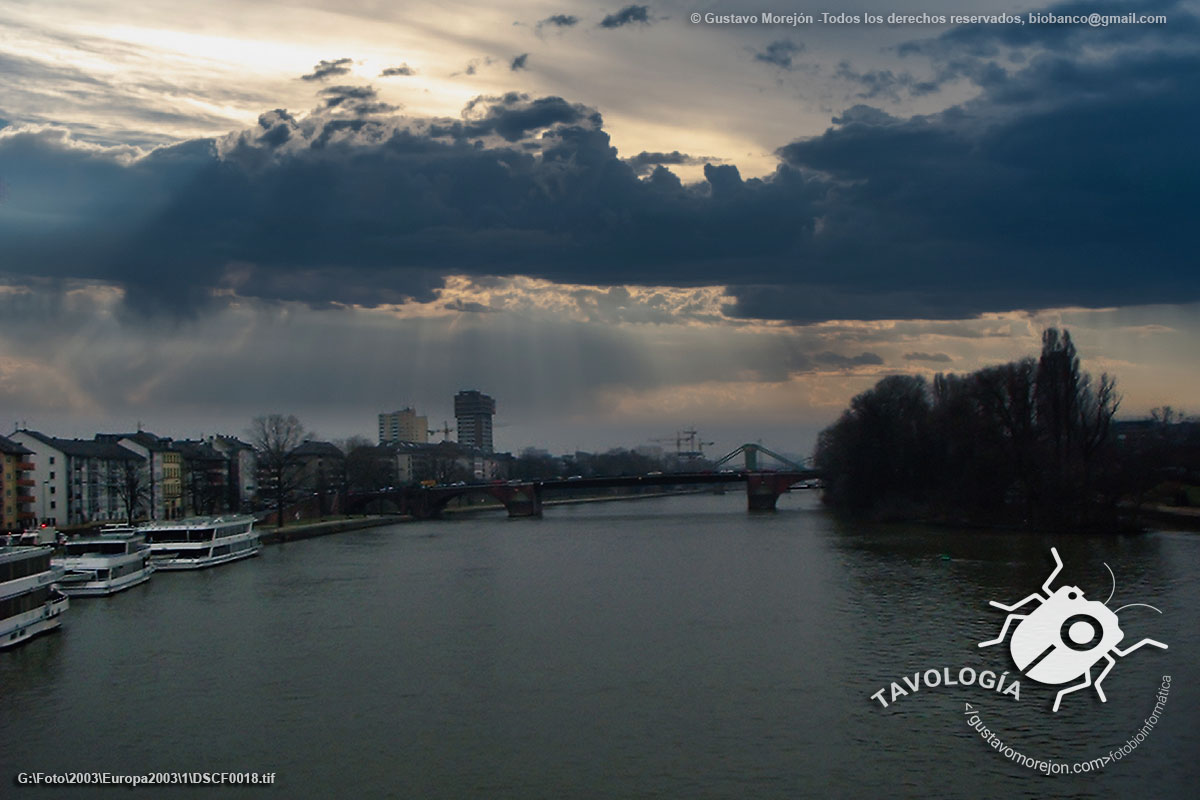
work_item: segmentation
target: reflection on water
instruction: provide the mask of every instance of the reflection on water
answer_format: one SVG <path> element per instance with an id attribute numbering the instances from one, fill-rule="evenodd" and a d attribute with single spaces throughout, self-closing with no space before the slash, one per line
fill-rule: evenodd
<path id="1" fill-rule="evenodd" d="M 1051 537 L 835 522 L 807 494 L 783 498 L 778 514 L 749 516 L 738 494 L 553 508 L 540 522 L 487 515 L 358 532 L 266 549 L 258 559 L 196 574 L 166 574 L 114 598 L 74 602 L 63 631 L 0 656 L 0 725 L 8 782 L 18 770 L 139 772 L 170 770 L 274 771 L 286 796 L 531 797 L 1065 796 L 1192 796 L 1200 744 L 1196 723 L 1200 538 L 1174 532 L 1115 538 Z M 1059 714 L 1049 712 L 1055 690 L 1022 680 L 1020 701 L 975 687 L 924 688 L 883 709 L 869 695 L 906 675 L 932 668 L 1012 669 L 1005 647 L 977 648 L 998 632 L 1005 616 L 987 601 L 1015 602 L 1039 587 L 1051 570 L 1049 546 L 1057 546 L 1066 565 L 1059 579 L 1102 601 L 1112 588 L 1105 561 L 1118 578 L 1112 606 L 1144 601 L 1163 609 L 1122 611 L 1127 644 L 1147 636 L 1169 643 L 1168 652 L 1146 648 L 1120 660 L 1105 681 L 1106 705 L 1089 689 L 1066 696 Z M 1141 729 L 1162 674 L 1174 677 L 1163 720 L 1131 756 L 1089 776 L 1042 776 L 997 755 L 964 721 L 967 701 L 1006 743 L 1034 757 L 1073 761 L 1104 755 Z M 180 790 L 172 796 L 222 797 L 219 789 Z"/>

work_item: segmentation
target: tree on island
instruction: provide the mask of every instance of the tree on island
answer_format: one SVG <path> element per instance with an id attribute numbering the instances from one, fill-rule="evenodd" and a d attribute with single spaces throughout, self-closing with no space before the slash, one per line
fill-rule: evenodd
<path id="1" fill-rule="evenodd" d="M 854 398 L 839 420 L 821 433 L 815 455 L 816 466 L 826 473 L 826 500 L 833 505 L 886 517 L 926 517 L 975 522 L 1001 522 L 1043 527 L 1079 527 L 1114 524 L 1120 490 L 1110 424 L 1120 402 L 1114 380 L 1105 375 L 1095 382 L 1082 368 L 1070 334 L 1052 327 L 1043 333 L 1041 356 L 990 367 L 965 375 L 937 374 L 930 385 L 920 376 L 892 375 Z"/>
<path id="2" fill-rule="evenodd" d="M 305 438 L 305 429 L 294 415 L 285 416 L 277 413 L 254 418 L 247 432 L 250 443 L 257 453 L 260 476 L 260 490 L 272 499 L 277 516 L 277 526 L 282 528 L 284 506 L 293 493 L 299 488 L 303 478 L 303 463 L 293 453 Z"/>

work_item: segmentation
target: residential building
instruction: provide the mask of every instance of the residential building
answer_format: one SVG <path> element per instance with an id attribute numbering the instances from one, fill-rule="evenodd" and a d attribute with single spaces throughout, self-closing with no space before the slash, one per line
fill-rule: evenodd
<path id="1" fill-rule="evenodd" d="M 10 439 L 0 436 L 0 532 L 16 533 L 34 525 L 36 520 L 34 488 L 37 482 L 32 475 L 34 470 L 33 451 Z"/>
<path id="2" fill-rule="evenodd" d="M 476 390 L 463 390 L 456 394 L 454 403 L 455 415 L 457 421 L 458 443 L 466 447 L 476 448 L 487 454 L 493 453 L 493 419 L 496 409 L 495 399 Z"/>
<path id="3" fill-rule="evenodd" d="M 511 454 L 496 454 L 450 442 L 420 444 L 401 442 L 380 447 L 389 461 L 388 469 L 395 479 L 395 485 L 409 485 L 426 480 L 448 483 L 460 480 L 467 481 L 487 481 L 505 478 L 510 474 Z"/>
<path id="4" fill-rule="evenodd" d="M 226 456 L 228 470 L 227 486 L 230 495 L 227 502 L 229 510 L 246 511 L 252 507 L 258 493 L 257 472 L 257 457 L 253 447 L 249 444 L 231 436 L 216 435 L 207 437 L 206 441 L 212 448 Z"/>
<path id="5" fill-rule="evenodd" d="M 171 439 L 157 436 L 144 430 L 134 433 L 112 434 L 97 434 L 95 438 L 99 441 L 114 442 L 136 453 L 147 460 L 150 481 L 150 518 L 166 520 L 180 519 L 183 515 L 182 464 L 180 453 L 171 448 Z"/>
<path id="6" fill-rule="evenodd" d="M 171 449 L 179 453 L 181 460 L 181 480 L 183 495 L 183 512 L 185 516 L 213 515 L 231 510 L 228 484 L 230 473 L 228 457 L 204 441 L 176 440 L 171 443 Z"/>
<path id="7" fill-rule="evenodd" d="M 388 461 L 388 473 L 394 477 L 394 486 L 410 485 L 432 477 L 431 454 L 436 445 L 400 441 L 380 446 L 381 456 Z"/>
<path id="8" fill-rule="evenodd" d="M 148 495 L 149 474 L 147 459 L 114 441 L 100 440 L 59 439 L 36 431 L 20 430 L 10 438 L 33 452 L 33 469 L 26 474 L 32 476 L 35 494 L 33 506 L 44 523 L 60 526 L 81 525 L 90 523 L 125 520 L 128 516 L 122 489 L 130 478 L 138 482 Z M 140 516 L 135 508 L 133 516 Z"/>
<path id="9" fill-rule="evenodd" d="M 410 407 L 389 413 L 382 413 L 378 415 L 379 425 L 379 435 L 378 440 L 380 444 L 400 442 L 407 442 L 424 443 L 428 441 L 428 422 L 426 416 L 417 415 L 414 409 Z"/>
<path id="10" fill-rule="evenodd" d="M 297 461 L 300 466 L 299 485 L 305 491 L 317 496 L 319 504 L 319 510 L 322 514 L 331 510 L 330 495 L 342 491 L 345 483 L 345 456 L 339 448 L 328 442 L 310 440 L 304 442 L 291 452 L 291 457 Z"/>

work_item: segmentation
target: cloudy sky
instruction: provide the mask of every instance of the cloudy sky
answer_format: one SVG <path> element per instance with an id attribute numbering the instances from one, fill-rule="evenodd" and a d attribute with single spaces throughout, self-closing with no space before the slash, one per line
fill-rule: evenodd
<path id="1" fill-rule="evenodd" d="M 468 2 L 7 0 L 0 14 L 0 421 L 71 436 L 136 425 L 173 436 L 242 431 L 255 414 L 288 411 L 325 437 L 374 433 L 376 413 L 411 404 L 439 425 L 459 388 L 478 388 L 496 397 L 498 448 L 598 449 L 637 445 L 694 424 L 721 450 L 758 438 L 774 448 L 804 453 L 851 396 L 888 373 L 961 371 L 1035 352 L 1044 325 L 1069 326 L 1091 372 L 1116 374 L 1128 417 L 1164 403 L 1200 412 L 1200 270 L 1193 238 L 1200 204 L 1200 5 L 1172 0 L 1044 5 L 1017 0 L 831 0 L 800 25 L 761 19 L 797 9 L 752 2 Z M 1016 14 L 1025 24 L 899 24 L 822 21 L 821 14 Z M 1028 11 L 1069 15 L 1138 13 L 1166 19 L 1142 24 L 1029 24 Z M 704 22 L 704 15 L 758 15 L 758 22 Z"/>

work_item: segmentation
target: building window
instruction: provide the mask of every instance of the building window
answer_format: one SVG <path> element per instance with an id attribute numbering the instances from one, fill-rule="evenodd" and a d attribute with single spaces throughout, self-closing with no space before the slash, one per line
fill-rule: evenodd
<path id="1" fill-rule="evenodd" d="M 54 471 L 49 472 L 49 479 L 53 480 L 54 478 L 55 480 L 56 475 Z"/>
<path id="2" fill-rule="evenodd" d="M 56 501 L 51 501 L 50 503 L 50 507 L 52 510 L 56 509 Z"/>
<path id="3" fill-rule="evenodd" d="M 50 455 L 49 460 L 49 464 L 51 465 L 55 464 L 55 457 Z"/>

